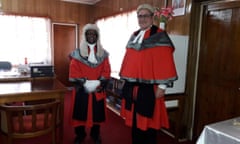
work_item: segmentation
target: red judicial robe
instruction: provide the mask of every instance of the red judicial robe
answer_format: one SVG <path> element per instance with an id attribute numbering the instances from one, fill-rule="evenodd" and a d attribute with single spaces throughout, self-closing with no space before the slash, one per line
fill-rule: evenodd
<path id="1" fill-rule="evenodd" d="M 89 127 L 96 123 L 100 123 L 105 121 L 106 107 L 106 100 L 105 102 L 106 95 L 105 91 L 97 92 L 88 94 L 84 93 L 84 88 L 80 86 L 81 88 L 73 90 L 72 103 L 71 113 L 77 112 L 76 113 L 76 115 L 84 115 L 82 116 L 86 118 L 83 118 L 76 116 L 71 119 L 71 123 L 74 127 L 83 125 Z M 69 80 L 78 84 L 79 81 L 84 80 L 106 80 L 110 78 L 110 66 L 108 57 L 108 53 L 104 50 L 104 55 L 101 57 L 96 57 L 99 63 L 95 64 L 91 63 L 87 60 L 87 57 L 83 57 L 80 55 L 80 51 L 81 50 L 77 49 L 70 55 L 71 62 L 70 63 L 69 76 Z M 101 113 L 100 119 L 97 113 Z M 79 93 L 76 91 L 80 91 Z"/>
<path id="2" fill-rule="evenodd" d="M 130 39 L 127 45 L 126 52 L 122 64 L 120 74 L 121 79 L 123 79 L 127 82 L 134 83 L 140 83 L 149 84 L 153 85 L 155 92 L 157 85 L 161 84 L 172 85 L 173 81 L 177 79 L 177 75 L 173 55 L 174 47 L 170 39 L 166 33 L 160 29 L 153 25 L 150 29 L 145 32 L 143 40 L 141 44 L 133 43 L 133 41 L 137 35 L 139 31 L 135 32 Z M 153 107 L 152 116 L 148 117 L 138 113 L 138 111 L 136 115 L 137 127 L 143 130 L 147 130 L 149 128 L 159 129 L 163 127 L 168 128 L 169 126 L 168 118 L 164 100 L 164 97 L 156 99 L 154 98 L 154 103 L 152 103 Z M 133 102 L 130 110 L 125 107 L 128 100 L 124 98 L 122 100 L 121 112 L 121 116 L 125 118 L 125 122 L 127 126 L 132 126 L 133 120 Z M 138 90 L 138 86 L 133 87 L 133 96 L 135 96 Z M 148 101 L 149 95 L 144 95 L 144 101 Z M 143 110 L 146 108 L 142 108 Z"/>

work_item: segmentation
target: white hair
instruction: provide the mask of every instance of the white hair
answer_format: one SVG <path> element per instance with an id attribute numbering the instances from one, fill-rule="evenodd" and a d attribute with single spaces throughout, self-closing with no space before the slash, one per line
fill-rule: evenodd
<path id="1" fill-rule="evenodd" d="M 95 24 L 86 24 L 83 28 L 82 34 L 82 38 L 80 44 L 80 52 L 82 56 L 88 56 L 88 43 L 86 39 L 86 35 L 85 35 L 88 29 L 89 30 L 95 30 L 97 33 L 97 40 L 96 44 L 97 46 L 97 51 L 96 55 L 100 57 L 103 55 L 103 48 L 100 42 L 100 31 L 97 25 Z"/>
<path id="2" fill-rule="evenodd" d="M 154 13 L 155 9 L 156 8 L 154 8 L 149 4 L 143 4 L 139 5 L 137 9 L 137 13 L 142 9 L 146 9 L 152 13 Z"/>

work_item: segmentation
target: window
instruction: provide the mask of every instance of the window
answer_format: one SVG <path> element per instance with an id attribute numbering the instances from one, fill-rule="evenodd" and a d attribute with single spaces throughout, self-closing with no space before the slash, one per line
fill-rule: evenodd
<path id="1" fill-rule="evenodd" d="M 131 12 L 103 19 L 97 20 L 97 24 L 100 30 L 101 40 L 103 46 L 110 54 L 109 59 L 110 57 L 110 61 L 112 72 L 112 76 L 118 76 L 118 75 L 121 65 L 122 60 L 125 53 L 126 45 L 132 33 L 138 29 L 138 24 L 136 11 Z"/>
<path id="2" fill-rule="evenodd" d="M 0 15 L 1 26 L 0 27 L 0 47 L 1 51 L 0 56 L 0 61 L 10 61 L 14 65 L 24 64 L 26 57 L 29 63 L 51 63 L 51 52 L 50 31 L 51 27 L 50 23 L 50 19 L 46 18 L 38 17 L 20 16 L 12 15 Z"/>

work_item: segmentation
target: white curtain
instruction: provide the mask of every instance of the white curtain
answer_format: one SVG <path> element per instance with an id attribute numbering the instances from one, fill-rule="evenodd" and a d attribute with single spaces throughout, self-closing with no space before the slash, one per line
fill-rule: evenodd
<path id="1" fill-rule="evenodd" d="M 23 16 L 7 15 L 0 15 L 0 51 L 1 49 L 0 56 L 0 61 L 10 61 L 14 65 L 24 64 L 25 57 L 26 59 L 27 57 L 28 63 L 51 63 L 51 52 L 50 31 L 51 27 L 50 23 L 50 19 L 46 18 L 34 17 Z"/>
<path id="2" fill-rule="evenodd" d="M 96 22 L 100 30 L 100 35 L 101 35 L 100 39 L 104 48 L 110 53 L 110 61 L 112 72 L 112 76 L 118 76 L 119 71 L 121 66 L 121 64 L 125 51 L 126 45 L 132 33 L 138 29 L 139 29 L 138 23 L 137 20 L 137 15 L 135 10 L 131 12 L 103 19 L 101 19 Z"/>

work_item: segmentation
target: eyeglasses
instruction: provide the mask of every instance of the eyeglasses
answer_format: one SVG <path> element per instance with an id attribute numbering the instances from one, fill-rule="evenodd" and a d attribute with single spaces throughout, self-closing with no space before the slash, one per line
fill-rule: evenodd
<path id="1" fill-rule="evenodd" d="M 149 18 L 153 16 L 153 14 L 148 14 L 144 15 L 140 15 L 136 16 L 139 18 L 137 19 L 143 18 L 144 19 Z"/>

